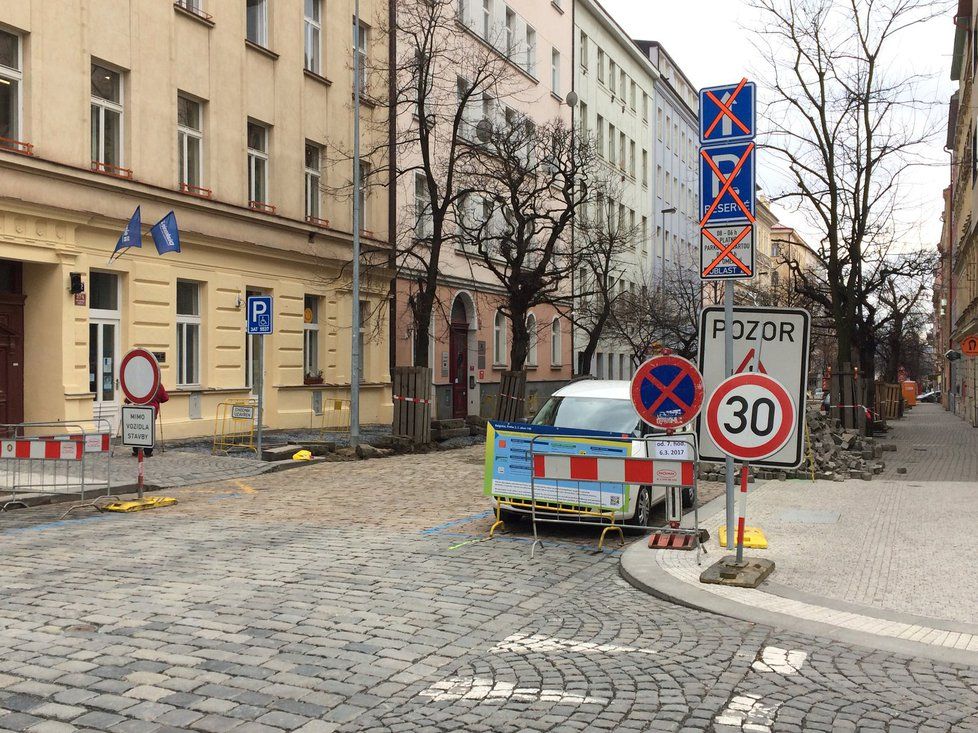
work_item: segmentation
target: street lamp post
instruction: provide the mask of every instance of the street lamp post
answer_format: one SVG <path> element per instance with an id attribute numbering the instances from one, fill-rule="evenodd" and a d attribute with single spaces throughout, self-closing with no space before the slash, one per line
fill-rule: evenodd
<path id="1" fill-rule="evenodd" d="M 362 174 L 360 156 L 360 125 L 361 79 L 363 72 L 360 63 L 360 1 L 355 0 L 354 9 L 353 49 L 354 93 L 353 143 L 354 147 L 353 176 L 353 227 L 352 279 L 351 348 L 351 393 L 350 416 L 350 442 L 353 447 L 357 446 L 360 440 L 359 406 L 360 402 L 360 343 L 359 338 L 361 326 L 360 319 L 360 231 Z"/>
<path id="2" fill-rule="evenodd" d="M 660 292 L 664 294 L 666 287 L 665 262 L 666 252 L 666 240 L 665 219 L 665 215 L 674 213 L 678 210 L 674 207 L 669 207 L 660 210 L 662 226 L 662 256 L 660 264 L 661 268 L 660 277 Z"/>

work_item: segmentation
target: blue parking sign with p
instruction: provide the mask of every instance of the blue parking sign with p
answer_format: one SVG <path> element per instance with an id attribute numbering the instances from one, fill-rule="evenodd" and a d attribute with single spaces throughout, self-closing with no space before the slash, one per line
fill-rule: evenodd
<path id="1" fill-rule="evenodd" d="M 754 84 L 743 79 L 740 83 L 708 88 L 700 90 L 700 142 L 704 145 L 752 140 L 755 136 L 756 129 L 756 90 Z"/>
<path id="2" fill-rule="evenodd" d="M 254 335 L 271 334 L 273 331 L 273 311 L 272 306 L 273 300 L 271 296 L 250 296 L 247 300 L 247 332 Z"/>

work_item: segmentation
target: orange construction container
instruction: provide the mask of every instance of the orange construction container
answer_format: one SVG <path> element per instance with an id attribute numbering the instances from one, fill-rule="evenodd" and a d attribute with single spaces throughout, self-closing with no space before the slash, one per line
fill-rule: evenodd
<path id="1" fill-rule="evenodd" d="M 918 387 L 915 381 L 907 381 L 901 383 L 902 394 L 906 407 L 914 407 L 917 402 Z"/>

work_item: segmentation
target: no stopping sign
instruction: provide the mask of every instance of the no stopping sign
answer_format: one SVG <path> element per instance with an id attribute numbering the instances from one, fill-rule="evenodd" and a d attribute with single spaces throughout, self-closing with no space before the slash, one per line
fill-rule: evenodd
<path id="1" fill-rule="evenodd" d="M 795 429 L 796 408 L 790 394 L 780 382 L 764 374 L 756 373 L 740 373 L 723 380 L 709 399 L 705 413 L 706 424 L 710 437 L 721 451 L 739 460 L 748 461 L 760 460 L 774 454 L 786 444 Z"/>

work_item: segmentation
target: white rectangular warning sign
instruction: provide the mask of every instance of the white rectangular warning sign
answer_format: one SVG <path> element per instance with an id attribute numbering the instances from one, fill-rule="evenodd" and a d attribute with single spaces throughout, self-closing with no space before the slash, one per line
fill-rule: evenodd
<path id="1" fill-rule="evenodd" d="M 722 225 L 707 226 L 701 229 L 700 267 L 701 279 L 706 280 L 748 279 L 754 276 L 755 249 L 753 224 L 745 222 Z"/>
<path id="2" fill-rule="evenodd" d="M 150 448 L 155 446 L 155 408 L 148 406 L 122 406 L 122 441 L 124 446 Z"/>
<path id="3" fill-rule="evenodd" d="M 796 429 L 784 447 L 766 459 L 755 461 L 752 465 L 788 468 L 799 466 L 803 457 L 805 408 L 810 336 L 810 314 L 802 309 L 783 309 L 752 307 L 735 307 L 733 313 L 733 373 L 754 372 L 755 356 L 758 370 L 781 382 L 796 404 Z M 703 377 L 705 395 L 709 398 L 725 378 L 725 334 L 724 311 L 722 305 L 704 308 L 701 316 L 698 365 Z M 726 456 L 711 439 L 702 414 L 697 421 L 701 461 L 723 462 Z"/>

